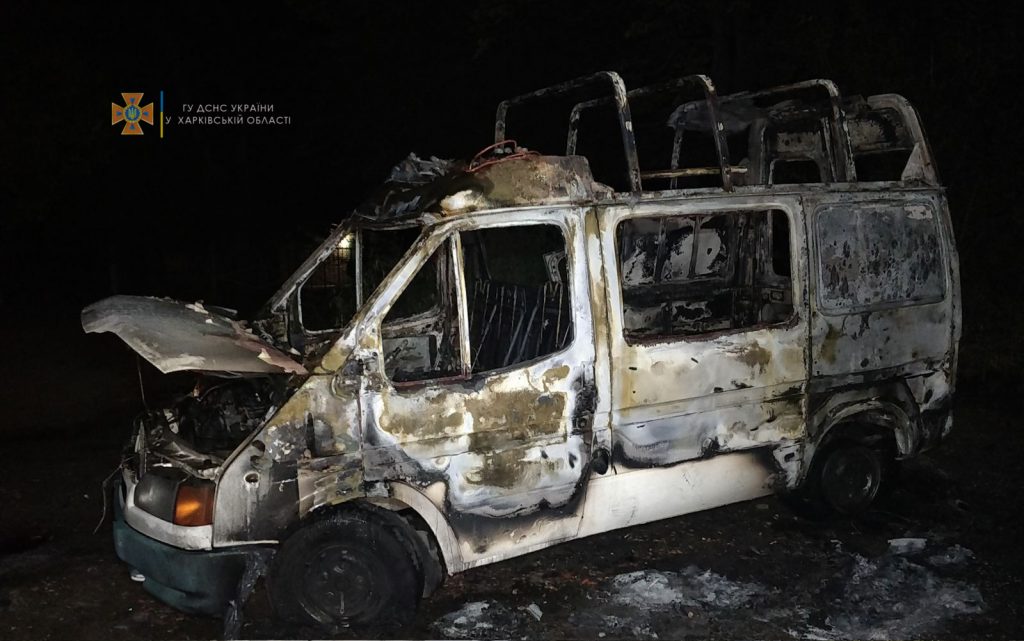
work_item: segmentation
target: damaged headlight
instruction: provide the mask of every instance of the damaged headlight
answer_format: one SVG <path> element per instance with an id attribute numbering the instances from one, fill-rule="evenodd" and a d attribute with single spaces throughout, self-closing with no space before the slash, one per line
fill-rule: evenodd
<path id="1" fill-rule="evenodd" d="M 177 525 L 190 526 L 212 525 L 213 515 L 215 485 L 211 482 L 193 482 L 188 484 L 178 485 L 175 503 L 173 523 Z"/>
<path id="2" fill-rule="evenodd" d="M 182 526 L 195 526 L 208 525 L 212 523 L 215 487 L 213 482 L 199 480 L 189 476 L 179 469 L 167 467 L 153 469 L 141 478 L 135 490 L 135 503 L 137 507 L 158 518 Z"/>

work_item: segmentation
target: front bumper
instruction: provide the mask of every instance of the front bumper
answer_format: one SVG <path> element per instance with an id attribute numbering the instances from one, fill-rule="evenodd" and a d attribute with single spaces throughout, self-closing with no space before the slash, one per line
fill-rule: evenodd
<path id="1" fill-rule="evenodd" d="M 114 517 L 113 528 L 115 549 L 118 557 L 145 576 L 143 587 L 160 600 L 184 612 L 214 616 L 223 616 L 231 600 L 236 598 L 240 580 L 250 557 L 259 552 L 250 546 L 208 550 L 186 550 L 172 546 L 145 535 L 131 527 L 125 520 L 123 497 L 120 487 L 114 491 Z"/>

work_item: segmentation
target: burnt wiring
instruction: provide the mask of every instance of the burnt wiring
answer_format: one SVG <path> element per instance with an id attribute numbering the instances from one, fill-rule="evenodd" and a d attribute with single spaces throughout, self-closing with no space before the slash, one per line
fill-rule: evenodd
<path id="1" fill-rule="evenodd" d="M 467 173 L 474 173 L 492 165 L 514 159 L 524 158 L 530 156 L 540 156 L 539 152 L 519 147 L 515 140 L 508 139 L 500 141 L 486 147 L 476 154 L 470 162 L 466 170 Z"/>
<path id="2" fill-rule="evenodd" d="M 111 499 L 110 495 L 111 483 L 114 478 L 122 469 L 124 465 L 129 459 L 123 457 L 116 468 L 101 482 L 101 493 L 103 497 L 103 507 L 100 519 L 92 532 L 93 535 L 97 534 L 107 518 L 109 503 Z"/>

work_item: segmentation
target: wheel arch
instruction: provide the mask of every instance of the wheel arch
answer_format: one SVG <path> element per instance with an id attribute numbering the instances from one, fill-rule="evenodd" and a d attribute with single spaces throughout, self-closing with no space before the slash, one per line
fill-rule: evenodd
<path id="1" fill-rule="evenodd" d="M 895 444 L 897 458 L 907 458 L 918 451 L 921 438 L 919 426 L 917 405 L 905 382 L 901 380 L 884 385 L 844 390 L 821 394 L 822 400 L 812 414 L 810 423 L 814 426 L 807 443 L 801 478 L 805 476 L 813 461 L 815 452 L 825 449 L 830 443 L 845 437 L 859 442 L 870 443 L 874 438 L 891 436 Z"/>
<path id="2" fill-rule="evenodd" d="M 859 401 L 842 406 L 830 417 L 818 440 L 819 447 L 835 439 L 848 435 L 858 438 L 880 432 L 893 437 L 901 454 L 908 453 L 911 449 L 912 420 L 905 410 L 896 403 L 871 399 Z"/>
<path id="3" fill-rule="evenodd" d="M 391 500 L 396 501 L 416 513 L 427 527 L 441 556 L 445 571 L 450 575 L 460 572 L 464 567 L 457 536 L 444 515 L 429 498 L 420 491 L 404 483 L 391 483 L 389 488 Z"/>
<path id="4" fill-rule="evenodd" d="M 293 527 L 297 528 L 310 519 L 321 517 L 331 511 L 346 509 L 384 509 L 393 513 L 409 510 L 414 513 L 426 528 L 426 532 L 433 540 L 443 565 L 442 570 L 451 575 L 461 571 L 464 567 L 457 537 L 444 515 L 427 496 L 417 489 L 406 484 L 393 482 L 388 484 L 388 495 L 363 495 L 344 502 L 320 505 L 311 511 Z M 410 528 L 415 524 L 409 522 Z"/>

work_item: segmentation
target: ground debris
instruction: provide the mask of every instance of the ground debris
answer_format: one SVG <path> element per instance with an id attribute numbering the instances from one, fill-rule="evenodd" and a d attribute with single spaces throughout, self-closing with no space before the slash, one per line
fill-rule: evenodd
<path id="1" fill-rule="evenodd" d="M 927 544 L 927 539 L 923 538 L 908 537 L 906 538 L 896 538 L 888 540 L 890 553 L 898 555 L 912 554 L 920 552 L 924 550 Z"/>
<path id="2" fill-rule="evenodd" d="M 690 637 L 743 637 L 749 633 L 753 621 L 767 637 L 831 640 L 854 638 L 875 639 L 922 637 L 939 633 L 955 618 L 984 612 L 988 608 L 978 588 L 953 576 L 975 557 L 972 551 L 957 545 L 938 547 L 922 538 L 908 544 L 894 543 L 885 553 L 872 557 L 854 553 L 836 541 L 834 562 L 824 574 L 818 591 L 791 591 L 782 586 L 746 581 L 691 564 L 679 570 L 644 569 L 610 576 L 587 589 L 564 620 L 557 610 L 544 617 L 544 623 L 585 638 L 653 640 Z M 535 603 L 522 604 L 481 601 L 468 603 L 435 621 L 431 629 L 448 638 L 518 638 L 540 619 L 540 607 Z M 905 553 L 907 545 L 914 554 Z"/>
<path id="3" fill-rule="evenodd" d="M 823 628 L 809 625 L 795 636 L 810 639 L 846 639 L 850 638 L 877 639 L 922 637 L 941 629 L 943 624 L 953 617 L 981 613 L 987 607 L 977 587 L 952 579 L 940 577 L 926 565 L 916 563 L 899 554 L 887 553 L 873 560 L 853 554 L 853 562 L 844 577 L 844 585 L 838 597 L 834 599 Z M 932 556 L 957 558 L 961 553 L 951 548 Z"/>
<path id="4" fill-rule="evenodd" d="M 464 604 L 460 609 L 443 616 L 431 626 L 442 638 L 455 639 L 478 639 L 509 638 L 517 631 L 522 629 L 525 622 L 522 616 L 514 609 L 493 601 L 477 601 Z"/>
<path id="5" fill-rule="evenodd" d="M 695 606 L 702 605 L 725 608 L 741 607 L 765 592 L 765 588 L 756 584 L 732 581 L 709 570 L 702 571 L 691 565 L 680 573 L 648 571 L 631 572 L 614 577 L 611 582 L 613 602 L 643 608 L 655 608 L 682 605 Z"/>
<path id="6" fill-rule="evenodd" d="M 643 570 L 616 575 L 603 584 L 594 600 L 571 616 L 570 623 L 583 635 L 594 636 L 601 632 L 617 637 L 643 639 L 680 638 L 691 635 L 707 635 L 711 630 L 709 623 L 730 611 L 754 605 L 772 591 L 758 584 L 736 581 L 709 570 L 704 570 L 691 565 L 679 572 L 651 570 Z"/>

